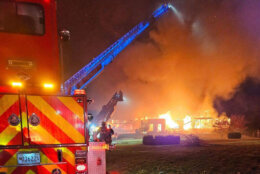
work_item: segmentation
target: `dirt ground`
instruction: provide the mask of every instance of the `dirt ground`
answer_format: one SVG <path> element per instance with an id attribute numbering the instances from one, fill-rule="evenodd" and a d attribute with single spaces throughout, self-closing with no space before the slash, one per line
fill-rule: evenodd
<path id="1" fill-rule="evenodd" d="M 142 145 L 140 140 L 124 140 L 119 143 L 114 151 L 107 151 L 107 170 L 114 174 L 216 174 L 260 174 L 260 139 L 243 139 L 239 140 L 217 139 L 203 139 L 202 143 L 198 146 L 194 146 L 181 143 L 180 145 L 148 146 Z"/>

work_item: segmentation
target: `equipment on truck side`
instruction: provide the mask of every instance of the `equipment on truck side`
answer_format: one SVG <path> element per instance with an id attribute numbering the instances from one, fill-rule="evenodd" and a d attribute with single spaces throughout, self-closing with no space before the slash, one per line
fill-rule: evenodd
<path id="1" fill-rule="evenodd" d="M 51 174 L 55 173 L 68 174 L 76 173 L 77 174 L 91 173 L 88 169 L 88 167 L 97 174 L 99 171 L 104 173 L 104 168 L 105 162 L 103 157 L 99 159 L 95 154 L 103 153 L 107 146 L 89 142 L 87 109 L 87 105 L 89 101 L 86 96 L 85 90 L 81 90 L 97 76 L 118 54 L 159 17 L 167 12 L 169 7 L 165 4 L 155 11 L 149 19 L 142 22 L 135 27 L 73 76 L 64 83 L 64 88 L 61 89 L 62 79 L 61 81 L 62 62 L 59 57 L 59 43 L 57 30 L 56 15 L 56 0 L 0 0 L 0 36 L 1 40 L 0 53 L 1 62 L 0 67 L 0 141 L 0 173 L 9 174 L 13 174 L 17 173 L 22 174 L 28 173 Z M 65 40 L 69 40 L 70 33 L 64 30 L 61 34 L 61 38 Z M 88 161 L 94 162 L 98 160 L 98 165 L 92 166 L 88 166 Z M 97 151 L 98 153 L 91 153 L 87 161 L 87 153 L 89 147 L 89 152 Z M 104 118 L 109 119 L 108 115 Z"/>

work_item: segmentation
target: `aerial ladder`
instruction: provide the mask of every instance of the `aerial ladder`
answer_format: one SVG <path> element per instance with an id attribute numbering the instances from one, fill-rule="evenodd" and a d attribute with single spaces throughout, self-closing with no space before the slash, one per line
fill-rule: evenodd
<path id="1" fill-rule="evenodd" d="M 102 72 L 105 67 L 106 66 L 112 62 L 114 58 L 139 36 L 142 33 L 158 19 L 165 14 L 169 10 L 170 6 L 170 4 L 163 4 L 163 5 L 153 12 L 152 16 L 137 25 L 122 37 L 119 39 L 99 55 L 96 57 L 88 64 L 81 69 L 75 74 L 66 81 L 65 82 L 63 88 L 64 94 L 74 94 L 75 89 L 83 89 L 94 79 Z"/>
<path id="2" fill-rule="evenodd" d="M 111 118 L 111 116 L 113 113 L 118 102 L 123 101 L 123 93 L 120 89 L 120 91 L 116 92 L 105 106 L 104 104 L 101 110 L 94 118 L 92 122 L 92 123 L 97 124 L 103 121 L 106 122 Z"/>

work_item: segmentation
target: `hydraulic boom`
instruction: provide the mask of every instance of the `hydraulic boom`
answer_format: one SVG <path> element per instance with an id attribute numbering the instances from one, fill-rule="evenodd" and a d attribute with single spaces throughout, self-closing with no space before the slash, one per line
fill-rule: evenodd
<path id="1" fill-rule="evenodd" d="M 118 40 L 103 52 L 95 58 L 88 64 L 80 70 L 70 78 L 64 83 L 64 93 L 67 94 L 73 94 L 75 89 L 82 89 L 86 87 L 95 77 L 101 73 L 106 65 L 110 64 L 115 57 L 123 50 L 136 38 L 152 24 L 161 16 L 165 14 L 169 9 L 170 5 L 169 4 L 165 4 L 163 5 L 153 12 L 152 16 L 137 25 L 126 34 Z"/>
<path id="2" fill-rule="evenodd" d="M 111 116 L 113 113 L 118 102 L 123 101 L 123 95 L 122 91 L 118 91 L 120 92 L 116 92 L 106 105 L 103 105 L 102 109 L 97 116 L 95 116 L 93 121 L 91 122 L 97 124 L 103 121 L 107 122 L 111 117 Z"/>

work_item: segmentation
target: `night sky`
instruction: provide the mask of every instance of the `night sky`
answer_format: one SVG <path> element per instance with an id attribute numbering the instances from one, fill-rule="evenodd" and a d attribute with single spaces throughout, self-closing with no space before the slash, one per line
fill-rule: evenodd
<path id="1" fill-rule="evenodd" d="M 65 75 L 68 78 L 86 64 L 103 51 L 119 38 L 140 22 L 150 15 L 163 1 L 157 0 L 132 0 L 128 1 L 118 0 L 73 0 L 75 1 L 67 0 L 58 0 L 58 15 L 59 29 L 65 28 L 71 31 L 71 40 L 66 51 L 70 55 L 65 56 L 65 66 L 66 70 Z"/>
<path id="2" fill-rule="evenodd" d="M 58 25 L 59 30 L 64 29 L 64 28 L 70 30 L 71 34 L 71 40 L 65 44 L 64 56 L 65 80 L 75 73 L 103 51 L 126 33 L 133 27 L 146 18 L 151 15 L 153 11 L 166 1 L 160 0 L 132 0 L 128 1 L 120 0 L 73 0 L 75 1 L 67 0 L 58 0 Z M 112 95 L 118 88 L 111 89 L 109 93 L 101 94 L 99 90 L 97 95 L 104 96 L 104 100 L 95 97 L 97 92 L 94 90 L 95 86 L 95 80 L 88 87 L 88 96 L 93 98 L 96 102 L 92 105 L 94 108 L 94 113 L 101 108 L 101 106 L 107 102 Z"/>
<path id="3" fill-rule="evenodd" d="M 173 13 L 167 14 L 150 30 L 145 33 L 135 42 L 131 46 L 124 50 L 104 72 L 87 87 L 88 96 L 94 99 L 95 103 L 90 106 L 90 112 L 96 114 L 103 104 L 107 103 L 115 91 L 122 89 L 128 101 L 118 105 L 118 110 L 115 114 L 116 119 L 135 117 L 137 113 L 154 115 L 171 110 L 177 109 L 176 105 L 187 104 L 187 112 L 196 113 L 199 109 L 194 106 L 199 105 L 203 108 L 207 99 L 211 105 L 215 97 L 221 97 L 225 99 L 231 99 L 242 82 L 248 77 L 259 79 L 260 73 L 258 64 L 259 60 L 260 36 L 260 1 L 254 0 L 249 1 L 227 0 L 176 0 L 172 3 L 184 15 L 184 22 L 182 26 Z M 164 1 L 156 0 L 69 0 L 58 0 L 58 13 L 59 29 L 65 28 L 71 30 L 71 41 L 65 44 L 65 77 L 68 78 L 76 72 L 137 24 L 149 16 Z M 167 65 L 175 65 L 180 64 L 176 71 L 170 73 L 165 71 Z M 194 100 L 182 102 L 174 102 L 180 98 L 187 97 L 187 93 L 193 96 Z M 212 69 L 216 70 L 212 76 L 206 76 Z M 169 91 L 176 91 L 172 97 L 168 96 Z M 186 61 L 181 62 L 176 59 L 177 55 Z M 168 88 L 162 87 L 162 83 L 168 84 Z M 179 86 L 188 90 L 184 91 L 178 89 Z M 146 106 L 147 104 L 150 109 L 140 109 Z M 173 78 L 177 72 L 181 74 Z M 204 64 L 209 64 L 210 69 Z M 194 65 L 200 68 L 194 69 Z M 189 77 L 197 75 L 201 77 Z M 178 83 L 178 87 L 172 85 Z M 200 47 L 204 48 L 202 52 Z M 172 103 L 171 105 L 164 103 Z"/>

